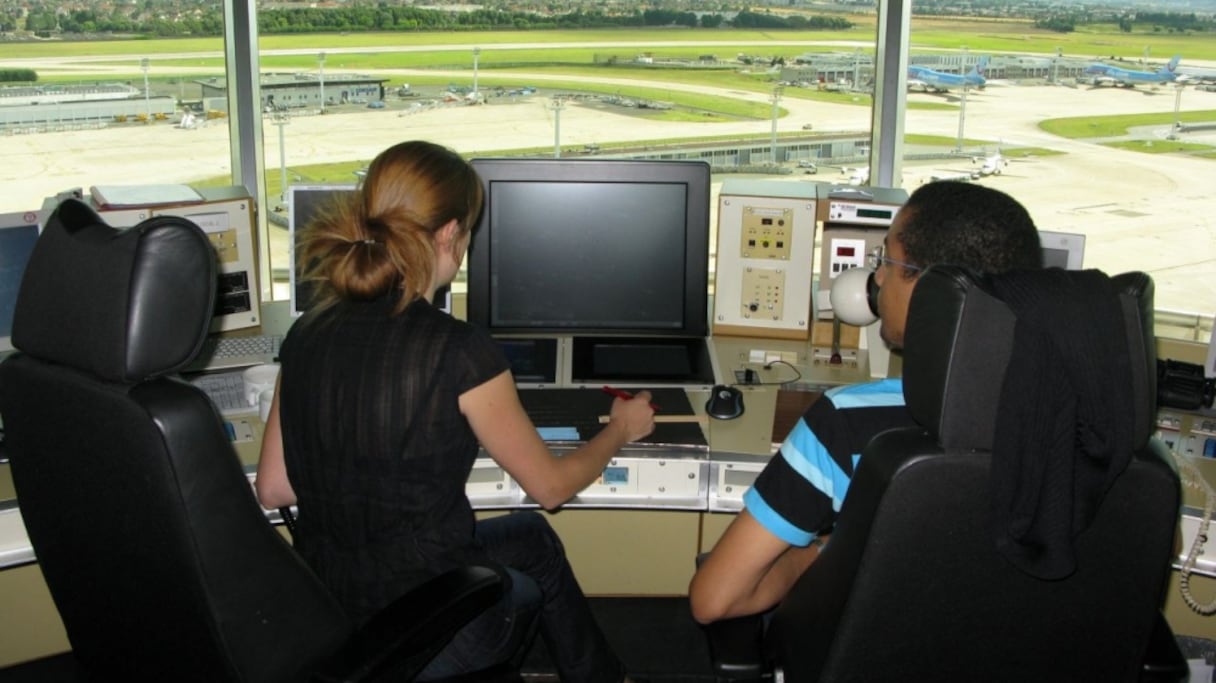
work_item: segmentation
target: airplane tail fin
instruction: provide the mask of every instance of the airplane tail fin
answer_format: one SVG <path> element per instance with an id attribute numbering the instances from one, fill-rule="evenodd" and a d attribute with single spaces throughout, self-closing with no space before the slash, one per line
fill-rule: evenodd
<path id="1" fill-rule="evenodd" d="M 968 76 L 983 79 L 986 75 L 986 68 L 990 60 L 989 56 L 986 55 L 981 57 L 968 73 Z"/>
<path id="2" fill-rule="evenodd" d="M 1182 56 L 1178 55 L 1173 56 L 1164 69 L 1165 73 L 1175 73 L 1177 67 L 1180 62 L 1181 57 Z"/>

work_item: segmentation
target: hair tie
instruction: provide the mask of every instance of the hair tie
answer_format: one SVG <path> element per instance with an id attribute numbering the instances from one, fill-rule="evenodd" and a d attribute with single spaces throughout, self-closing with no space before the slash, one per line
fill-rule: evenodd
<path id="1" fill-rule="evenodd" d="M 359 241 L 364 245 L 371 246 L 379 244 L 378 240 L 372 239 L 363 239 Z"/>

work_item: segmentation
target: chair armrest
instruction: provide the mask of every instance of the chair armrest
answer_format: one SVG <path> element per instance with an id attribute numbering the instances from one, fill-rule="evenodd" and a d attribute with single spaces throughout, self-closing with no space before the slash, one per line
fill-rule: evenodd
<path id="1" fill-rule="evenodd" d="M 764 615 L 757 614 L 721 620 L 703 625 L 708 642 L 713 672 L 718 682 L 745 682 L 760 681 L 768 668 L 762 651 L 762 642 L 764 630 Z"/>
<path id="2" fill-rule="evenodd" d="M 1140 683 L 1175 683 L 1188 680 L 1190 675 L 1189 665 L 1179 647 L 1176 639 L 1163 615 L 1158 612 L 1139 678 Z"/>
<path id="3" fill-rule="evenodd" d="M 503 577 L 491 568 L 473 566 L 451 570 L 416 587 L 387 606 L 356 631 L 340 651 L 325 660 L 311 678 L 319 683 L 351 683 L 387 679 L 397 681 L 412 680 L 463 626 L 498 601 L 505 590 Z"/>

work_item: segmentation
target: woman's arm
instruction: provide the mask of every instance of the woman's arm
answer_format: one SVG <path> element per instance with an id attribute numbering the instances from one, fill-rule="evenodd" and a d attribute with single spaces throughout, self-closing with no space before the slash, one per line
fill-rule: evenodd
<path id="1" fill-rule="evenodd" d="M 552 454 L 523 408 L 510 372 L 505 372 L 460 395 L 458 404 L 480 442 L 490 456 L 516 480 L 527 494 L 548 510 L 558 507 L 598 478 L 607 464 L 626 443 L 639 440 L 653 431 L 654 421 L 649 392 L 639 392 L 633 400 L 617 399 L 613 402 L 610 421 L 597 435 L 572 453 L 560 457 Z"/>
<path id="2" fill-rule="evenodd" d="M 265 427 L 254 487 L 259 501 L 264 508 L 271 510 L 296 504 L 296 495 L 288 479 L 285 466 L 279 412 L 279 378 L 277 381 L 269 415 Z"/>

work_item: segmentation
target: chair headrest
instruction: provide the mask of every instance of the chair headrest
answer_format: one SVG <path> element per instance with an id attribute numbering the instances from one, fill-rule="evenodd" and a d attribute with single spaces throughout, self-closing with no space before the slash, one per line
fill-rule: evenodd
<path id="1" fill-rule="evenodd" d="M 904 397 L 915 420 L 936 437 L 944 448 L 991 450 L 1004 374 L 1013 351 L 1015 316 L 1008 306 L 994 294 L 989 282 L 961 267 L 936 265 L 921 275 L 911 297 L 904 342 Z M 1153 324 L 1153 281 L 1145 273 L 1131 272 L 1110 278 L 1124 315 L 1129 350 L 1134 408 L 1133 441 L 1138 448 L 1155 432 L 1156 392 L 1156 363 Z"/>
<path id="2" fill-rule="evenodd" d="M 156 216 L 128 229 L 111 228 L 85 203 L 71 199 L 62 202 L 46 223 L 26 267 L 14 313 L 13 344 L 19 350 L 34 357 L 86 371 L 108 381 L 130 383 L 181 370 L 198 354 L 206 337 L 214 308 L 217 269 L 215 253 L 205 233 L 194 222 L 176 216 Z"/>

